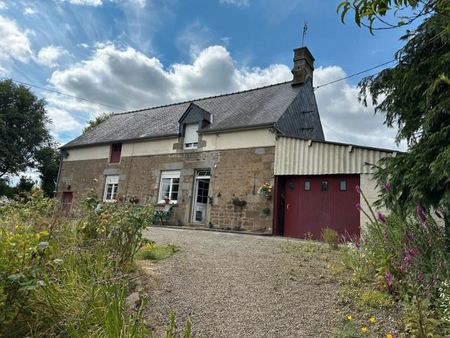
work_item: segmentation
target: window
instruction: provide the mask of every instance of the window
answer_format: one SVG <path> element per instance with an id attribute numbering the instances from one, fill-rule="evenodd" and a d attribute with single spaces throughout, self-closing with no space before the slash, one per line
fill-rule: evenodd
<path id="1" fill-rule="evenodd" d="M 340 180 L 339 189 L 341 191 L 347 191 L 347 184 L 346 180 Z"/>
<path id="2" fill-rule="evenodd" d="M 165 200 L 167 197 L 170 201 L 170 203 L 177 203 L 178 197 L 180 178 L 180 171 L 165 171 L 161 173 L 160 189 L 158 203 L 165 203 Z"/>
<path id="3" fill-rule="evenodd" d="M 113 176 L 106 176 L 105 188 L 104 193 L 104 201 L 107 202 L 111 202 L 116 201 L 118 188 L 119 176 L 115 175 Z"/>
<path id="4" fill-rule="evenodd" d="M 321 191 L 328 191 L 328 181 L 322 181 L 321 184 Z"/>
<path id="5" fill-rule="evenodd" d="M 184 149 L 196 149 L 198 145 L 198 134 L 197 132 L 198 128 L 198 124 L 187 124 L 185 125 L 184 144 Z"/>
<path id="6" fill-rule="evenodd" d="M 121 152 L 122 144 L 121 143 L 111 144 L 110 161 L 110 163 L 119 163 L 120 161 L 121 156 Z"/>
<path id="7" fill-rule="evenodd" d="M 306 191 L 310 191 L 311 189 L 311 182 L 309 181 L 305 181 L 304 184 L 304 190 Z"/>

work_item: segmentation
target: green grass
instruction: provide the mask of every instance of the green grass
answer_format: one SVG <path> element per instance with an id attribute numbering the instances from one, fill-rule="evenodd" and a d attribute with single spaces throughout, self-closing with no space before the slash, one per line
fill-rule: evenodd
<path id="1" fill-rule="evenodd" d="M 168 258 L 180 249 L 176 246 L 171 244 L 163 245 L 148 243 L 142 248 L 138 252 L 136 258 L 139 260 L 147 260 L 160 261 Z"/>

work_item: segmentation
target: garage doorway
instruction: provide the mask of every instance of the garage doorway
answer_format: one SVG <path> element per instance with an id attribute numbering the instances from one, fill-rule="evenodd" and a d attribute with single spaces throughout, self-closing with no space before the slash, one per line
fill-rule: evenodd
<path id="1" fill-rule="evenodd" d="M 286 178 L 285 185 L 284 228 L 284 235 L 289 237 L 321 239 L 321 230 L 326 227 L 332 228 L 337 231 L 339 235 L 349 238 L 359 237 L 360 231 L 360 213 L 356 206 L 360 200 L 360 196 L 356 189 L 359 184 L 359 175 L 315 175 L 313 176 L 291 176 Z"/>

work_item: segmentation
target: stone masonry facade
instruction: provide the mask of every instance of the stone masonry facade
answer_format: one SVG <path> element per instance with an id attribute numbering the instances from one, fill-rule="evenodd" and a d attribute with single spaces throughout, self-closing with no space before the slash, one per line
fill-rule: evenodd
<path id="1" fill-rule="evenodd" d="M 180 152 L 174 154 L 122 157 L 120 163 L 114 164 L 108 163 L 108 159 L 95 160 L 63 161 L 59 181 L 58 192 L 60 196 L 66 191 L 73 191 L 73 200 L 72 211 L 76 214 L 80 209 L 80 203 L 88 194 L 92 188 L 99 198 L 103 197 L 106 175 L 119 175 L 119 181 L 118 192 L 119 196 L 136 197 L 140 204 L 149 204 L 156 205 L 158 201 L 161 171 L 180 170 L 180 181 L 178 203 L 173 207 L 174 212 L 170 222 L 174 225 L 187 225 L 191 223 L 192 213 L 192 198 L 194 189 L 195 171 L 201 169 L 211 169 L 211 175 L 209 191 L 210 201 L 207 210 L 205 226 L 211 226 L 217 228 L 255 230 L 269 229 L 272 225 L 273 202 L 258 193 L 259 188 L 266 182 L 273 184 L 274 147 L 259 147 L 211 151 L 200 151 Z M 233 199 L 246 202 L 246 206 L 238 206 L 233 203 Z"/>

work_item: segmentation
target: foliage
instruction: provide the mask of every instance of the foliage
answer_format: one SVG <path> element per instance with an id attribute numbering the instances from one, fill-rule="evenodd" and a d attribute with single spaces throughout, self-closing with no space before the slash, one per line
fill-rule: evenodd
<path id="1" fill-rule="evenodd" d="M 36 166 L 40 174 L 41 188 L 43 191 L 45 196 L 49 197 L 53 197 L 56 189 L 56 184 L 59 167 L 60 159 L 59 152 L 56 145 L 50 142 L 48 144 L 40 149 L 36 153 Z"/>
<path id="2" fill-rule="evenodd" d="M 389 127 L 398 126 L 397 142 L 404 140 L 409 144 L 409 151 L 399 156 L 384 159 L 381 163 L 376 176 L 380 185 L 390 184 L 401 209 L 414 208 L 417 203 L 427 209 L 434 208 L 445 221 L 448 247 L 450 249 L 450 170 L 450 89 L 450 53 L 450 0 L 426 1 L 424 6 L 430 5 L 430 15 L 414 31 L 408 32 L 403 38 L 405 46 L 396 53 L 395 58 L 398 63 L 394 68 L 386 69 L 375 75 L 367 77 L 360 82 L 360 99 L 367 105 L 367 97 L 371 97 L 377 111 L 385 114 L 385 122 Z M 412 1 L 363 0 L 352 2 L 359 6 L 360 15 L 373 18 L 389 10 L 393 6 L 423 6 L 422 2 Z M 348 8 L 349 3 L 345 2 L 340 8 Z"/>
<path id="3" fill-rule="evenodd" d="M 258 189 L 258 193 L 264 198 L 267 199 L 271 199 L 272 197 L 273 187 L 271 183 L 270 182 L 266 182 Z"/>
<path id="4" fill-rule="evenodd" d="M 351 9 L 354 13 L 355 23 L 359 26 L 367 27 L 372 34 L 374 30 L 391 29 L 410 24 L 417 20 L 434 12 L 441 13 L 448 10 L 448 3 L 444 0 L 351 0 L 344 0 L 338 5 L 337 10 L 341 15 L 341 21 L 344 22 L 345 17 Z M 398 21 L 393 23 L 387 21 L 386 16 L 393 11 L 394 18 Z M 375 23 L 381 24 L 381 26 L 374 26 Z"/>
<path id="5" fill-rule="evenodd" d="M 150 213 L 143 207 L 134 206 L 134 211 L 129 204 L 114 207 L 104 206 L 102 210 L 88 209 L 87 215 L 78 221 L 69 221 L 59 217 L 59 206 L 57 200 L 42 197 L 42 192 L 35 191 L 26 203 L 16 201 L 0 206 L 0 335 L 44 337 L 53 336 L 78 337 L 142 337 L 150 335 L 142 320 L 142 311 L 146 301 L 142 298 L 136 312 L 127 308 L 126 299 L 130 286 L 131 260 L 142 242 L 141 236 L 134 230 L 143 228 L 137 223 L 150 217 Z M 92 222 L 98 222 L 100 228 L 94 231 Z M 86 206 L 93 205 L 87 201 Z"/>
<path id="6" fill-rule="evenodd" d="M 113 260 L 114 258 L 120 264 L 132 263 L 135 255 L 144 243 L 142 237 L 142 230 L 149 226 L 152 222 L 153 216 L 153 209 L 148 206 L 140 206 L 130 202 L 126 201 L 119 203 L 102 203 L 93 195 L 85 201 L 86 217 L 79 222 L 80 230 L 86 243 L 88 243 L 93 240 L 101 241 L 105 247 L 111 251 Z"/>
<path id="7" fill-rule="evenodd" d="M 368 307 L 376 309 L 379 308 L 388 308 L 393 306 L 394 304 L 393 298 L 388 294 L 384 292 L 371 288 L 373 289 L 368 289 L 363 291 L 358 298 L 357 302 L 357 306 L 362 309 L 364 309 Z"/>
<path id="8" fill-rule="evenodd" d="M 180 337 L 176 334 L 178 333 L 178 328 L 176 322 L 176 316 L 174 312 L 171 312 L 169 316 L 169 324 L 166 330 L 165 338 L 175 338 Z M 192 332 L 192 322 L 190 317 L 189 317 L 186 324 L 181 336 L 183 338 L 188 338 L 192 337 L 191 330 Z"/>
<path id="9" fill-rule="evenodd" d="M 174 245 L 170 244 L 164 245 L 160 245 L 153 243 L 147 243 L 138 251 L 137 255 L 137 259 L 151 260 L 158 261 L 163 260 L 169 257 L 178 251 L 180 249 Z"/>
<path id="10" fill-rule="evenodd" d="M 444 238 L 444 227 L 428 216 L 423 208 L 418 207 L 414 214 L 401 209 L 398 205 L 394 205 L 395 199 L 391 198 L 393 212 L 387 216 L 380 213 L 375 215 L 371 209 L 366 215 L 370 220 L 367 226 L 363 242 L 359 248 L 355 248 L 352 255 L 348 255 L 344 261 L 359 277 L 358 283 L 363 282 L 372 286 L 374 291 L 359 296 L 356 301 L 359 307 L 380 305 L 387 306 L 383 299 L 390 300 L 382 296 L 382 291 L 389 293 L 402 304 L 404 311 L 404 329 L 409 335 L 417 337 L 428 337 L 429 335 L 450 334 L 450 323 L 445 320 L 440 293 L 443 283 L 450 278 L 450 256 L 446 249 Z"/>
<path id="11" fill-rule="evenodd" d="M 333 229 L 326 227 L 321 230 L 321 236 L 326 243 L 333 249 L 336 250 L 338 249 L 339 239 L 338 233 Z"/>
<path id="12" fill-rule="evenodd" d="M 16 85 L 12 80 L 4 80 L 0 82 L 0 145 L 0 178 L 6 174 L 14 175 L 24 170 L 33 164 L 37 150 L 50 138 L 46 125 L 48 121 L 45 109 L 45 101 L 36 97 L 28 88 L 22 85 Z"/>
<path id="13" fill-rule="evenodd" d="M 84 134 L 92 130 L 102 123 L 110 118 L 113 114 L 114 113 L 103 113 L 101 114 L 92 120 L 88 121 L 87 126 L 83 129 L 82 134 Z"/>

